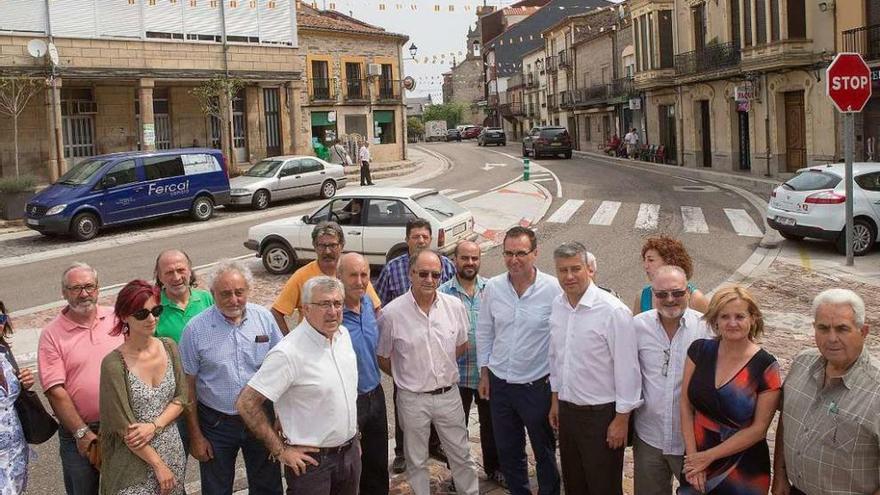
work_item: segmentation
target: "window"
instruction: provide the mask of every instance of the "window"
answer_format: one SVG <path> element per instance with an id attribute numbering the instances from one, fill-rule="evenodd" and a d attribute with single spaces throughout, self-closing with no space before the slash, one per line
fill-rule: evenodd
<path id="1" fill-rule="evenodd" d="M 184 167 L 180 156 L 166 156 L 152 157 L 144 159 L 144 169 L 147 180 L 153 180 L 176 177 L 184 175 Z"/>
<path id="2" fill-rule="evenodd" d="M 783 183 L 783 187 L 796 191 L 810 191 L 824 189 L 833 189 L 840 183 L 842 179 L 835 175 L 828 173 L 809 170 L 801 173 Z"/>
<path id="3" fill-rule="evenodd" d="M 674 68 L 673 35 L 672 11 L 668 10 L 659 11 L 658 20 L 659 52 L 659 69 Z"/>
<path id="4" fill-rule="evenodd" d="M 300 164 L 302 172 L 305 173 L 321 171 L 324 168 L 322 164 L 316 160 L 308 158 L 300 160 Z"/>
<path id="5" fill-rule="evenodd" d="M 110 178 L 115 179 L 115 185 L 122 185 L 132 183 L 137 181 L 135 160 L 127 160 L 114 165 L 105 176 L 105 179 Z"/>
<path id="6" fill-rule="evenodd" d="M 293 175 L 299 174 L 303 172 L 303 168 L 298 160 L 293 160 L 285 163 L 285 164 L 279 175 L 279 178 L 286 177 Z"/>
<path id="7" fill-rule="evenodd" d="M 743 0 L 743 18 L 744 46 L 747 47 L 752 46 L 752 17 L 751 12 L 752 0 Z"/>
<path id="8" fill-rule="evenodd" d="M 788 0 L 787 3 L 788 25 L 788 39 L 806 39 L 806 33 L 805 4 L 804 0 Z"/>
<path id="9" fill-rule="evenodd" d="M 362 137 L 367 136 L 368 127 L 367 124 L 367 114 L 355 114 L 353 115 L 345 115 L 345 133 L 349 135 L 356 134 Z"/>
<path id="10" fill-rule="evenodd" d="M 333 221 L 341 225 L 361 225 L 361 213 L 364 199 L 357 198 L 353 199 L 337 199 L 321 209 L 309 218 L 308 224 L 316 224 L 322 221 Z"/>
<path id="11" fill-rule="evenodd" d="M 780 23 L 779 0 L 770 0 L 770 24 L 771 30 L 770 37 L 771 41 L 778 41 L 780 38 Z"/>
<path id="12" fill-rule="evenodd" d="M 586 141 L 591 141 L 592 139 L 591 117 L 587 116 L 589 117 L 585 117 L 585 137 Z"/>
<path id="13" fill-rule="evenodd" d="M 730 0 L 730 24 L 731 31 L 730 38 L 737 47 L 741 46 L 740 17 L 740 0 Z"/>
<path id="14" fill-rule="evenodd" d="M 346 87 L 346 97 L 352 99 L 359 99 L 364 98 L 361 77 L 361 63 L 355 63 L 347 62 L 345 65 Z"/>
<path id="15" fill-rule="evenodd" d="M 374 120 L 374 135 L 379 138 L 379 144 L 391 144 L 396 142 L 395 129 L 395 111 L 377 110 L 373 112 Z"/>
<path id="16" fill-rule="evenodd" d="M 330 121 L 330 112 L 311 112 L 312 142 L 316 141 L 326 146 L 335 139 L 337 135 L 336 120 Z"/>
<path id="17" fill-rule="evenodd" d="M 369 202 L 367 218 L 366 222 L 367 226 L 405 226 L 410 219 L 416 218 L 415 214 L 401 202 L 397 200 L 377 199 L 371 199 Z"/>
<path id="18" fill-rule="evenodd" d="M 379 95 L 380 99 L 394 99 L 398 97 L 393 78 L 393 68 L 391 64 L 381 64 L 381 75 L 379 79 Z"/>
<path id="19" fill-rule="evenodd" d="M 756 45 L 766 44 L 767 40 L 767 33 L 766 0 L 755 0 L 755 26 L 756 32 L 755 41 Z"/>
<path id="20" fill-rule="evenodd" d="M 330 99 L 330 84 L 328 62 L 315 60 L 311 62 L 311 75 L 312 79 L 311 84 L 312 92 L 314 99 Z"/>
<path id="21" fill-rule="evenodd" d="M 854 178 L 854 180 L 862 189 L 870 191 L 880 191 L 880 172 L 871 173 L 862 175 Z"/>

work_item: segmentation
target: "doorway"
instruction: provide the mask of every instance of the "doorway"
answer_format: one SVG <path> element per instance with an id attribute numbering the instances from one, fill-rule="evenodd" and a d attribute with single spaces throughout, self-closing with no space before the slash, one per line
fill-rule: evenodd
<path id="1" fill-rule="evenodd" d="M 712 167 L 711 125 L 710 105 L 708 100 L 699 100 L 700 139 L 701 153 L 702 156 L 701 161 L 701 166 L 708 168 Z"/>
<path id="2" fill-rule="evenodd" d="M 677 147 L 676 149 L 677 137 L 675 119 L 675 105 L 658 105 L 659 135 L 660 144 L 664 146 L 666 163 L 670 163 L 677 164 Z"/>
<path id="3" fill-rule="evenodd" d="M 804 90 L 784 93 L 786 162 L 786 172 L 796 172 L 797 170 L 806 166 L 806 147 L 805 124 Z"/>
<path id="4" fill-rule="evenodd" d="M 739 140 L 739 170 L 751 170 L 750 157 L 750 136 L 749 117 L 748 112 L 741 111 L 737 111 Z"/>
<path id="5" fill-rule="evenodd" d="M 264 110 L 266 126 L 266 150 L 267 156 L 277 156 L 282 154 L 281 147 L 281 134 L 280 115 L 279 92 L 279 88 L 263 88 L 264 104 Z"/>

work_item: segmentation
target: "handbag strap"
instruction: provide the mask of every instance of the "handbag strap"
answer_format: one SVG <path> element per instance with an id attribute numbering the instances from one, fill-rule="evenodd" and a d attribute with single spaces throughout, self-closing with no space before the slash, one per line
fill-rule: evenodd
<path id="1" fill-rule="evenodd" d="M 10 348 L 6 346 L 0 345 L 0 352 L 6 355 L 7 358 L 15 370 L 16 374 L 20 371 L 18 365 Z"/>

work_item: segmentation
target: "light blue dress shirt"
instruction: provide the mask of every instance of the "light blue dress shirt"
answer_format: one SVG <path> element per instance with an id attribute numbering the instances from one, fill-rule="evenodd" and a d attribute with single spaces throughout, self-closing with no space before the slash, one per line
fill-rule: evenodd
<path id="1" fill-rule="evenodd" d="M 480 368 L 487 366 L 495 376 L 513 384 L 530 383 L 549 374 L 550 313 L 553 301 L 562 291 L 556 278 L 536 269 L 535 281 L 522 296 L 518 296 L 506 273 L 491 278 L 485 286 L 476 330 L 477 362 Z"/>

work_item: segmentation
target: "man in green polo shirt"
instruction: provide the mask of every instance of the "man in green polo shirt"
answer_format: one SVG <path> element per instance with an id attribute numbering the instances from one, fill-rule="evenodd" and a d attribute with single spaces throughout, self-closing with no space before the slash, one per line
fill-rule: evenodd
<path id="1" fill-rule="evenodd" d="M 175 249 L 170 249 L 162 252 L 157 258 L 155 268 L 156 284 L 161 288 L 161 304 L 164 310 L 157 324 L 156 333 L 157 337 L 168 337 L 179 343 L 183 331 L 189 320 L 212 305 L 214 301 L 210 292 L 195 288 L 195 276 L 192 270 L 191 260 L 186 253 Z"/>

